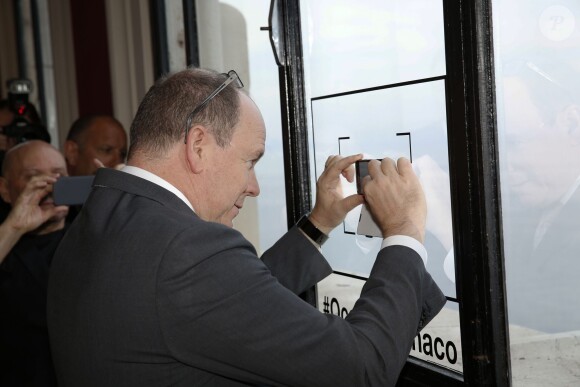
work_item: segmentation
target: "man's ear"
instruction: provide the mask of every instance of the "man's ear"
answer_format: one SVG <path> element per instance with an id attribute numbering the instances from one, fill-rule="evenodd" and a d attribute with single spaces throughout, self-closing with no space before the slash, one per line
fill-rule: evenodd
<path id="1" fill-rule="evenodd" d="M 208 161 L 208 156 L 210 151 L 209 147 L 213 139 L 207 128 L 201 125 L 194 125 L 188 132 L 186 146 L 186 155 L 188 163 L 194 173 L 199 173 L 205 169 Z"/>
<path id="2" fill-rule="evenodd" d="M 69 165 L 74 166 L 77 164 L 79 153 L 79 147 L 77 143 L 71 140 L 66 140 L 64 144 L 64 155 L 66 160 Z"/>
<path id="3" fill-rule="evenodd" d="M 7 180 L 3 177 L 0 177 L 0 196 L 4 201 L 5 202 L 11 204 L 11 202 L 8 190 L 8 184 Z"/>

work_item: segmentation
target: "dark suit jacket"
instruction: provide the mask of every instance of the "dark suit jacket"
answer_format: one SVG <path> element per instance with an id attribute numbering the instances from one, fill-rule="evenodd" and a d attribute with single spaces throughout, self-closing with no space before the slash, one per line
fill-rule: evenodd
<path id="1" fill-rule="evenodd" d="M 251 244 L 236 230 L 200 219 L 174 194 L 146 180 L 115 170 L 101 169 L 97 174 L 91 195 L 59 247 L 51 269 L 48 312 L 49 331 L 59 382 L 64 386 L 230 386 L 253 385 L 324 386 L 385 386 L 394 384 L 406 359 L 417 330 L 441 309 L 445 299 L 425 269 L 420 257 L 409 248 L 395 245 L 382 251 L 358 302 L 345 320 L 335 316 L 323 314 L 296 296 L 329 274 L 331 269 L 316 247 L 294 227 L 259 260 Z"/>
<path id="2" fill-rule="evenodd" d="M 44 235 L 25 235 L 13 248 L 0 266 L 0 386 L 7 387 L 11 386 L 18 387 L 38 386 L 43 387 L 56 386 L 56 379 L 50 354 L 46 315 L 47 289 L 49 265 L 58 244 L 64 233 L 65 229 Z"/>

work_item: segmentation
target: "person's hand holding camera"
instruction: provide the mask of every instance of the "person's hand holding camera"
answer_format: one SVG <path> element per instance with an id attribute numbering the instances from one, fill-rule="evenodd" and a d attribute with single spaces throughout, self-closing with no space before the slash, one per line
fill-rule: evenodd
<path id="1" fill-rule="evenodd" d="M 396 165 L 393 159 L 385 158 L 381 161 L 371 160 L 368 165 L 369 176 L 365 177 L 363 184 L 364 198 L 375 221 L 381 230 L 384 238 L 394 235 L 404 235 L 413 237 L 423 244 L 424 239 L 427 209 L 424 193 L 418 178 L 414 172 L 410 161 L 405 158 L 399 158 Z"/>
<path id="2" fill-rule="evenodd" d="M 14 204 L 12 202 L 12 209 L 5 221 L 6 225 L 21 236 L 28 232 L 33 231 L 54 217 L 60 218 L 67 215 L 68 206 L 54 206 L 52 199 L 52 188 L 58 177 L 59 176 L 52 176 L 42 175 L 33 177 L 27 182 L 26 186 Z"/>
<path id="3" fill-rule="evenodd" d="M 331 156 L 326 161 L 324 170 L 317 182 L 316 203 L 309 217 L 312 223 L 321 231 L 327 235 L 344 220 L 349 211 L 363 203 L 363 199 L 362 195 L 355 194 L 344 198 L 340 176 L 344 176 L 349 182 L 353 182 L 355 175 L 354 163 L 362 158 L 361 154 L 345 157 L 339 155 Z"/>
<path id="4" fill-rule="evenodd" d="M 56 223 L 66 217 L 68 210 L 68 206 L 54 206 L 52 199 L 52 186 L 59 176 L 52 176 L 43 175 L 32 177 L 28 182 L 14 203 L 10 203 L 12 208 L 9 214 L 5 220 L 0 226 L 0 262 L 1 264 L 14 245 L 18 242 L 23 235 L 29 232 L 37 230 L 44 230 L 52 223 Z"/>

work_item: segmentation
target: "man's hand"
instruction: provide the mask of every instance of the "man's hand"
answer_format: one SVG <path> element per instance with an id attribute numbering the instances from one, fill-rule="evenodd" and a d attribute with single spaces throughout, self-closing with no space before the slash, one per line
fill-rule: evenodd
<path id="1" fill-rule="evenodd" d="M 14 204 L 12 202 L 12 209 L 9 214 L 4 223 L 20 236 L 37 228 L 54 216 L 68 212 L 68 206 L 41 206 L 42 200 L 52 200 L 51 198 L 46 199 L 47 195 L 51 194 L 53 185 L 56 181 L 57 177 L 43 175 L 32 177 Z"/>
<path id="2" fill-rule="evenodd" d="M 349 182 L 353 182 L 355 173 L 353 164 L 358 160 L 363 159 L 361 154 L 346 157 L 338 156 L 331 156 L 327 159 L 324 171 L 317 182 L 317 186 L 316 203 L 310 215 L 310 220 L 316 227 L 327 235 L 344 220 L 348 212 L 364 202 L 362 195 L 355 194 L 345 198 L 343 195 L 340 176 L 344 176 Z"/>
<path id="3" fill-rule="evenodd" d="M 425 227 L 427 210 L 425 196 L 419 180 L 415 174 L 408 159 L 404 158 L 399 158 L 396 165 L 393 159 L 385 158 L 381 162 L 374 160 L 370 161 L 368 167 L 369 174 L 363 182 L 363 194 L 375 221 L 381 230 L 384 238 L 394 235 L 404 235 L 412 237 L 423 243 L 425 234 Z"/>
<path id="4" fill-rule="evenodd" d="M 8 216 L 0 226 L 0 264 L 3 262 L 7 255 L 20 239 L 25 234 L 38 228 L 53 217 L 60 215 L 66 216 L 68 210 L 68 206 L 60 206 L 56 207 L 52 205 L 42 206 L 40 202 L 52 200 L 46 196 L 52 192 L 52 187 L 58 176 L 54 177 L 45 175 L 32 177 L 22 192 L 15 202 L 11 204 L 12 208 Z"/>

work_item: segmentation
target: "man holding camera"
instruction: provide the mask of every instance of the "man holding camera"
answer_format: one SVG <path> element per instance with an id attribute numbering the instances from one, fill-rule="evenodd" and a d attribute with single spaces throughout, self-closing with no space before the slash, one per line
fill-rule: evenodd
<path id="1" fill-rule="evenodd" d="M 42 124 L 40 117 L 34 105 L 28 102 L 28 98 L 32 85 L 29 80 L 12 80 L 8 82 L 9 91 L 8 99 L 0 100 L 0 168 L 7 150 L 24 141 L 37 139 L 50 142 L 50 136 L 47 130 Z M 0 222 L 4 220 L 11 208 L 4 201 L 0 199 Z"/>
<path id="2" fill-rule="evenodd" d="M 64 157 L 48 143 L 38 140 L 33 140 L 14 146 L 6 154 L 0 179 L 0 197 L 12 207 L 0 229 L 0 386 L 55 386 L 56 382 L 50 353 L 46 323 L 46 294 L 48 278 L 48 269 L 57 246 L 65 232 L 65 218 L 68 210 L 67 206 L 54 206 L 51 194 L 53 184 L 59 176 L 67 176 Z"/>

